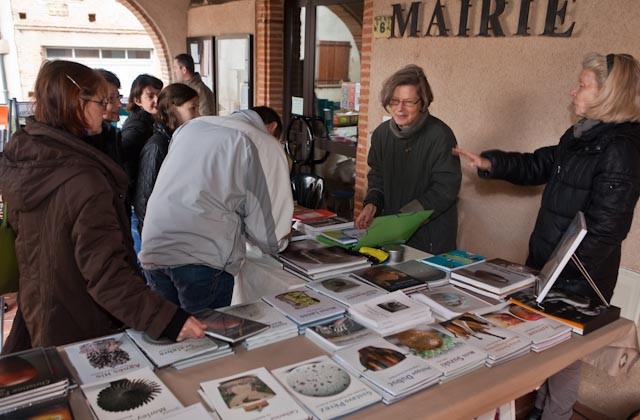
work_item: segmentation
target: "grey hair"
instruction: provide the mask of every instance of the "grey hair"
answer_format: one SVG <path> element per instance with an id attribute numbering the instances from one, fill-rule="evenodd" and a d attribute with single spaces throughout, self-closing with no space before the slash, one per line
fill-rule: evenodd
<path id="1" fill-rule="evenodd" d="M 420 98 L 422 102 L 421 112 L 426 112 L 428 108 L 433 101 L 434 97 L 430 86 L 423 69 L 415 64 L 411 64 L 401 68 L 384 81 L 380 95 L 380 101 L 386 111 L 393 96 L 394 91 L 398 86 L 411 85 L 416 87 Z"/>

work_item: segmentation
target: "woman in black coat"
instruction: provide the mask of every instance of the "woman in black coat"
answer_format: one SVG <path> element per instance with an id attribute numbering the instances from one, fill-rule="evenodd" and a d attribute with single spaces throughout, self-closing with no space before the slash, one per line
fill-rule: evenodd
<path id="1" fill-rule="evenodd" d="M 571 90 L 574 112 L 581 119 L 565 132 L 558 145 L 541 148 L 532 153 L 521 153 L 492 150 L 476 155 L 458 148 L 453 150 L 467 158 L 470 166 L 476 167 L 480 177 L 503 179 L 519 185 L 537 185 L 546 184 L 534 230 L 530 238 L 527 265 L 539 269 L 545 264 L 563 234 L 578 211 L 584 211 L 588 232 L 575 253 L 606 299 L 611 300 L 617 279 L 621 253 L 621 244 L 630 230 L 634 210 L 640 194 L 640 63 L 630 55 L 624 54 L 603 55 L 592 53 L 585 57 L 577 86 Z M 579 379 L 579 361 L 548 380 L 538 393 L 536 404 L 537 413 L 544 419 L 569 419 L 577 394 Z M 570 294 L 599 299 L 573 263 L 569 263 L 553 286 Z M 554 398 L 549 398 L 549 389 L 554 389 Z"/>
<path id="2" fill-rule="evenodd" d="M 154 116 L 153 135 L 147 140 L 140 153 L 138 173 L 133 206 L 140 223 L 140 232 L 142 229 L 142 224 L 146 213 L 147 203 L 152 192 L 161 166 L 167 154 L 172 134 L 180 125 L 198 116 L 199 98 L 197 92 L 187 85 L 180 83 L 170 85 L 163 89 L 158 97 L 157 111 Z"/>

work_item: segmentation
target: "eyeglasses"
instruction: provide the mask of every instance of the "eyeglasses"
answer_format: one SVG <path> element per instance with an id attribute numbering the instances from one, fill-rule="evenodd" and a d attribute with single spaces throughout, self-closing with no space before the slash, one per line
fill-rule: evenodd
<path id="1" fill-rule="evenodd" d="M 102 110 L 106 110 L 108 105 L 109 105 L 109 100 L 105 99 L 99 101 L 97 100 L 88 99 L 84 99 L 85 101 L 90 102 L 96 103 L 100 105 L 102 109 Z"/>
<path id="2" fill-rule="evenodd" d="M 121 101 L 123 97 L 123 95 L 115 95 L 117 96 L 112 96 L 108 98 L 108 102 L 114 103 L 118 101 Z"/>
<path id="3" fill-rule="evenodd" d="M 416 100 L 408 100 L 390 99 L 389 102 L 389 106 L 392 107 L 396 107 L 400 105 L 401 103 L 404 107 L 409 108 L 413 108 L 417 106 L 422 100 L 423 99 L 419 98 Z"/>

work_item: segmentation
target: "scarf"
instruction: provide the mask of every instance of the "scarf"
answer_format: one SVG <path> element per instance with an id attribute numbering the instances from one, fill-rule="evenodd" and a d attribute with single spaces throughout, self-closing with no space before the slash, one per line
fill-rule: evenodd
<path id="1" fill-rule="evenodd" d="M 401 129 L 395 122 L 392 118 L 390 121 L 390 129 L 393 135 L 401 139 L 410 139 L 418 132 L 423 128 L 429 116 L 429 112 L 425 111 L 420 113 L 414 122 L 407 127 Z"/>
<path id="2" fill-rule="evenodd" d="M 583 134 L 602 122 L 599 120 L 590 119 L 586 118 L 583 118 L 577 122 L 573 127 L 573 134 L 575 138 L 581 138 Z"/>

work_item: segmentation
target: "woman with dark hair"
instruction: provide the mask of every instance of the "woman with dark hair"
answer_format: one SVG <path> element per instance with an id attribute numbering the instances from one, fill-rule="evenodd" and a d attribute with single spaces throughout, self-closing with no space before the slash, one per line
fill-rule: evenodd
<path id="1" fill-rule="evenodd" d="M 574 112 L 580 120 L 565 132 L 557 145 L 543 147 L 531 153 L 506 152 L 497 150 L 486 151 L 477 155 L 458 148 L 453 150 L 469 160 L 469 166 L 476 168 L 480 177 L 506 180 L 518 185 L 539 185 L 546 184 L 535 226 L 530 238 L 527 265 L 536 269 L 542 268 L 578 211 L 584 211 L 588 232 L 577 249 L 576 255 L 595 282 L 605 299 L 610 301 L 616 284 L 621 256 L 621 244 L 630 230 L 634 211 L 640 194 L 640 63 L 630 55 L 590 53 L 584 58 L 577 86 L 570 91 Z M 580 362 L 576 362 L 550 378 L 539 390 L 532 419 L 567 419 L 571 417 L 573 405 L 576 401 L 580 376 Z M 571 295 L 578 295 L 599 300 L 597 295 L 575 265 L 569 263 L 553 286 Z"/>
<path id="2" fill-rule="evenodd" d="M 86 137 L 100 133 L 104 114 L 108 104 L 108 87 L 103 77 L 97 72 L 81 64 L 65 61 L 52 61 L 43 63 L 35 84 L 35 114 L 7 145 L 0 163 L 0 188 L 10 207 L 8 218 L 17 235 L 15 246 L 20 273 L 17 317 L 3 352 L 12 352 L 36 346 L 57 346 L 121 331 L 127 326 L 143 331 L 155 339 L 163 335 L 175 340 L 202 337 L 204 326 L 175 305 L 151 291 L 140 276 L 133 253 L 124 202 L 127 185 L 127 175 L 109 156 L 87 143 Z"/>
<path id="3" fill-rule="evenodd" d="M 182 83 L 170 84 L 163 89 L 158 97 L 157 112 L 154 116 L 155 122 L 153 127 L 154 133 L 147 141 L 140 154 L 138 175 L 134 198 L 134 210 L 140 222 L 140 231 L 146 213 L 147 203 L 153 189 L 160 168 L 167 154 L 172 134 L 180 125 L 198 116 L 199 97 L 194 89 Z"/>
<path id="4" fill-rule="evenodd" d="M 410 64 L 392 75 L 384 82 L 380 97 L 382 105 L 391 115 L 391 119 L 379 125 L 373 132 L 367 162 L 370 168 L 368 175 L 368 189 L 364 201 L 364 208 L 355 221 L 356 228 L 365 229 L 370 226 L 375 216 L 434 209 L 433 216 L 409 239 L 409 245 L 432 254 L 442 253 L 456 248 L 457 224 L 457 197 L 461 182 L 460 163 L 458 157 L 452 155 L 451 150 L 456 144 L 456 139 L 451 129 L 443 122 L 429 113 L 428 109 L 433 100 L 433 93 L 422 68 Z"/>

